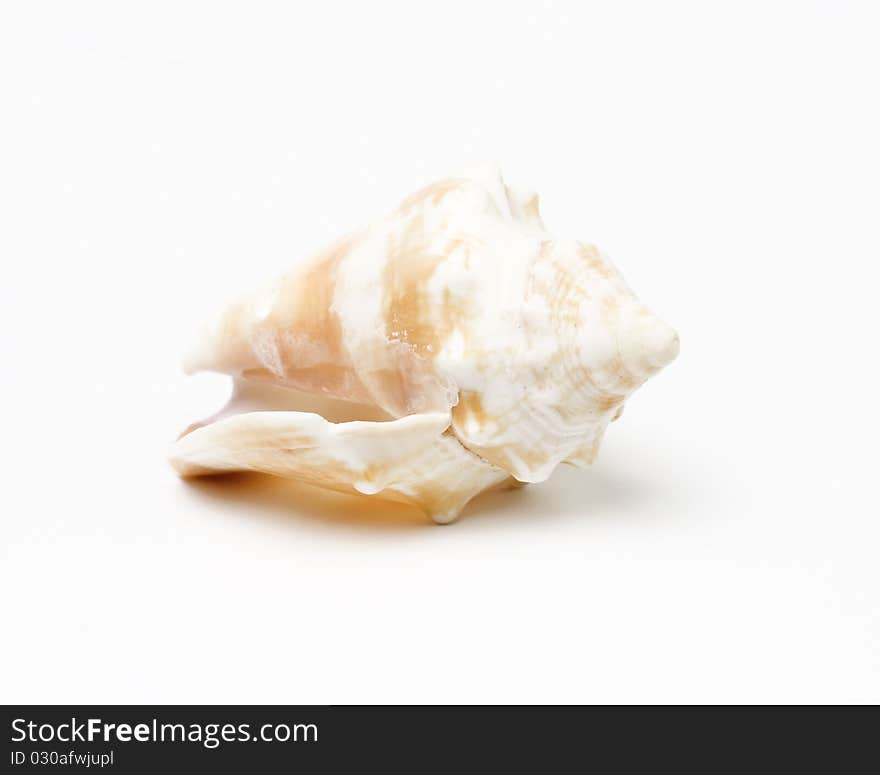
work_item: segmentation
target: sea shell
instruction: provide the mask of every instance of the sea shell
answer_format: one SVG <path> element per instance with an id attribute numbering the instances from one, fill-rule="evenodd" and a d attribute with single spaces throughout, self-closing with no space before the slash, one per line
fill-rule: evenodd
<path id="1" fill-rule="evenodd" d="M 561 461 L 584 467 L 595 459 L 606 425 L 620 415 L 627 397 L 642 383 L 675 358 L 679 347 L 677 334 L 640 303 L 608 260 L 590 244 L 552 239 L 541 222 L 537 196 L 506 186 L 498 170 L 486 169 L 470 176 L 442 180 L 405 199 L 395 211 L 293 269 L 271 286 L 234 304 L 211 326 L 186 361 L 187 372 L 209 370 L 233 375 L 236 389 L 228 406 L 219 414 L 188 429 L 174 445 L 170 461 L 182 476 L 241 470 L 265 472 L 345 491 L 355 491 L 415 503 L 437 522 L 451 522 L 477 493 L 505 482 L 544 482 Z"/>

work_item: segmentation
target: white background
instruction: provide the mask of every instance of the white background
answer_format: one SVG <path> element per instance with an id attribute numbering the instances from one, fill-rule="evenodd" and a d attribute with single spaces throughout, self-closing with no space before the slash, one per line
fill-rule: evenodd
<path id="1" fill-rule="evenodd" d="M 0 700 L 7 702 L 880 702 L 877 283 L 880 276 L 879 6 L 870 2 L 466 2 L 429 3 L 5 2 L 0 13 L 0 361 L 3 365 Z M 561 469 L 545 484 L 480 499 L 453 527 L 433 527 L 410 508 L 333 495 L 284 482 L 182 484 L 165 463 L 166 446 L 186 424 L 221 405 L 228 387 L 221 376 L 183 377 L 177 359 L 200 321 L 226 297 L 269 276 L 433 180 L 485 159 L 500 161 L 507 179 L 536 187 L 551 232 L 596 243 L 615 261 L 639 296 L 681 332 L 681 358 L 633 397 L 592 470 Z"/>

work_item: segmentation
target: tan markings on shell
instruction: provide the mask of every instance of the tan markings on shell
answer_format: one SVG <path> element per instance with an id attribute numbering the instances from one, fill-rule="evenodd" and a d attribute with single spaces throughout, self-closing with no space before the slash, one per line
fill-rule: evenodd
<path id="1" fill-rule="evenodd" d="M 457 329 L 464 339 L 466 345 L 470 343 L 469 327 L 461 325 L 467 318 L 476 312 L 468 298 L 455 297 L 447 286 L 443 291 L 442 305 L 440 310 L 441 326 L 441 334 L 438 338 L 442 341 L 450 334 Z M 466 273 L 471 270 L 472 250 L 483 243 L 475 237 L 467 236 L 452 238 L 443 250 L 446 259 L 460 249 L 463 253 L 462 265 Z"/>
<path id="2" fill-rule="evenodd" d="M 473 422 L 479 427 L 484 427 L 489 420 L 489 418 L 483 406 L 479 392 L 461 390 L 459 394 L 458 404 L 453 409 L 453 415 L 456 421 L 462 428 L 468 428 Z"/>
<path id="3" fill-rule="evenodd" d="M 386 267 L 383 292 L 383 310 L 388 340 L 402 342 L 410 347 L 412 351 L 423 357 L 431 357 L 438 345 L 438 331 L 430 311 L 427 285 L 437 266 L 446 259 L 445 255 L 411 254 L 392 258 Z"/>
<path id="4" fill-rule="evenodd" d="M 540 221 L 541 219 L 539 208 L 539 198 L 537 194 L 534 194 L 526 204 L 523 211 L 533 220 Z"/>
<path id="5" fill-rule="evenodd" d="M 394 251 L 391 255 L 386 266 L 383 284 L 383 316 L 387 341 L 401 345 L 393 353 L 394 361 L 391 373 L 376 374 L 386 395 L 393 397 L 394 403 L 403 414 L 420 409 L 416 402 L 425 382 L 433 378 L 432 362 L 439 349 L 442 335 L 434 321 L 429 302 L 428 284 L 433 273 L 446 256 L 410 252 L 403 254 Z"/>
<path id="6" fill-rule="evenodd" d="M 579 247 L 578 254 L 587 264 L 591 270 L 603 279 L 610 279 L 616 277 L 616 273 L 607 261 L 595 246 L 578 243 Z"/>
<path id="7" fill-rule="evenodd" d="M 525 470 L 539 470 L 547 464 L 547 456 L 545 452 L 538 448 L 521 444 L 514 447 L 497 445 L 486 448 L 487 453 L 491 452 L 491 463 L 503 469 L 516 471 L 524 466 Z"/>
<path id="8" fill-rule="evenodd" d="M 399 209 L 401 214 L 408 215 L 411 210 L 429 201 L 434 206 L 439 205 L 443 198 L 449 193 L 467 182 L 467 179 L 455 178 L 450 178 L 441 180 L 429 185 L 405 198 L 401 203 Z"/>
<path id="9" fill-rule="evenodd" d="M 443 293 L 441 303 L 436 308 L 432 303 L 428 286 L 435 271 L 456 249 L 466 249 L 465 261 L 469 260 L 468 246 L 463 239 L 451 239 L 438 254 L 430 252 L 415 236 L 421 233 L 422 226 L 417 215 L 402 237 L 390 240 L 382 285 L 383 289 L 382 310 L 386 337 L 389 343 L 397 343 L 401 347 L 394 353 L 393 366 L 390 370 L 373 372 L 372 378 L 390 401 L 403 412 L 407 413 L 417 408 L 414 404 L 426 381 L 435 380 L 433 362 L 447 337 L 458 324 L 466 310 L 456 302 L 448 291 Z"/>
<path id="10" fill-rule="evenodd" d="M 620 406 L 625 399 L 625 396 L 606 393 L 598 397 L 596 401 L 596 407 L 599 412 L 608 412 Z"/>
<path id="11" fill-rule="evenodd" d="M 395 247 L 390 248 L 390 257 L 386 266 L 383 285 L 383 315 L 389 340 L 403 342 L 422 358 L 431 359 L 435 357 L 447 336 L 458 326 L 466 310 L 459 301 L 453 298 L 448 288 L 444 289 L 440 309 L 433 313 L 428 286 L 434 271 L 458 249 L 464 249 L 464 263 L 466 270 L 470 260 L 470 247 L 466 240 L 456 237 L 446 244 L 439 255 L 429 254 L 425 249 L 416 247 L 406 253 Z"/>
<path id="12" fill-rule="evenodd" d="M 339 241 L 317 257 L 303 272 L 290 275 L 284 281 L 273 304 L 272 311 L 262 326 L 275 337 L 284 371 L 283 380 L 285 384 L 307 392 L 326 394 L 352 401 L 368 403 L 371 397 L 357 376 L 343 341 L 341 325 L 333 303 L 339 266 L 343 258 L 357 242 L 358 236 L 353 236 Z M 244 373 L 245 377 L 266 378 L 277 381 L 277 377 L 254 370 Z"/>

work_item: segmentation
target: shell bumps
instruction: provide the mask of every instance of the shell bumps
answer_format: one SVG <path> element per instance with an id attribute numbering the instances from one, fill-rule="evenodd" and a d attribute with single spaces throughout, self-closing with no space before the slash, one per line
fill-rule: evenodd
<path id="1" fill-rule="evenodd" d="M 620 415 L 625 401 L 635 389 L 677 356 L 678 336 L 637 300 L 615 268 L 593 246 L 551 238 L 540 219 L 537 196 L 507 186 L 497 171 L 485 170 L 471 177 L 444 179 L 408 197 L 390 214 L 293 269 L 273 285 L 230 306 L 210 328 L 186 360 L 187 372 L 210 370 L 233 375 L 236 386 L 229 404 L 214 417 L 190 427 L 172 447 L 171 462 L 183 477 L 242 470 L 269 473 L 344 491 L 352 491 L 415 503 L 437 522 L 451 522 L 477 493 L 505 483 L 545 481 L 562 461 L 583 467 L 594 460 L 607 424 Z"/>

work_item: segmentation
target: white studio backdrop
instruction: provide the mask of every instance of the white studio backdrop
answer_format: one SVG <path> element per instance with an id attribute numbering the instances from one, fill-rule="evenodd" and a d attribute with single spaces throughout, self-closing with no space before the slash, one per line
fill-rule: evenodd
<path id="1" fill-rule="evenodd" d="M 0 8 L 0 351 L 3 367 L 0 701 L 145 703 L 546 702 L 855 702 L 880 700 L 877 302 L 880 196 L 880 6 L 870 2 L 471 2 L 438 3 L 6 2 Z M 548 483 L 480 499 L 452 527 L 436 528 L 407 507 L 364 503 L 292 484 L 180 483 L 164 460 L 167 445 L 185 425 L 221 405 L 229 385 L 218 375 L 182 376 L 178 359 L 200 322 L 228 296 L 249 288 L 439 177 L 484 160 L 498 161 L 508 179 L 536 187 L 550 231 L 600 245 L 643 300 L 682 335 L 680 359 L 635 395 L 591 471 L 561 468 Z"/>

